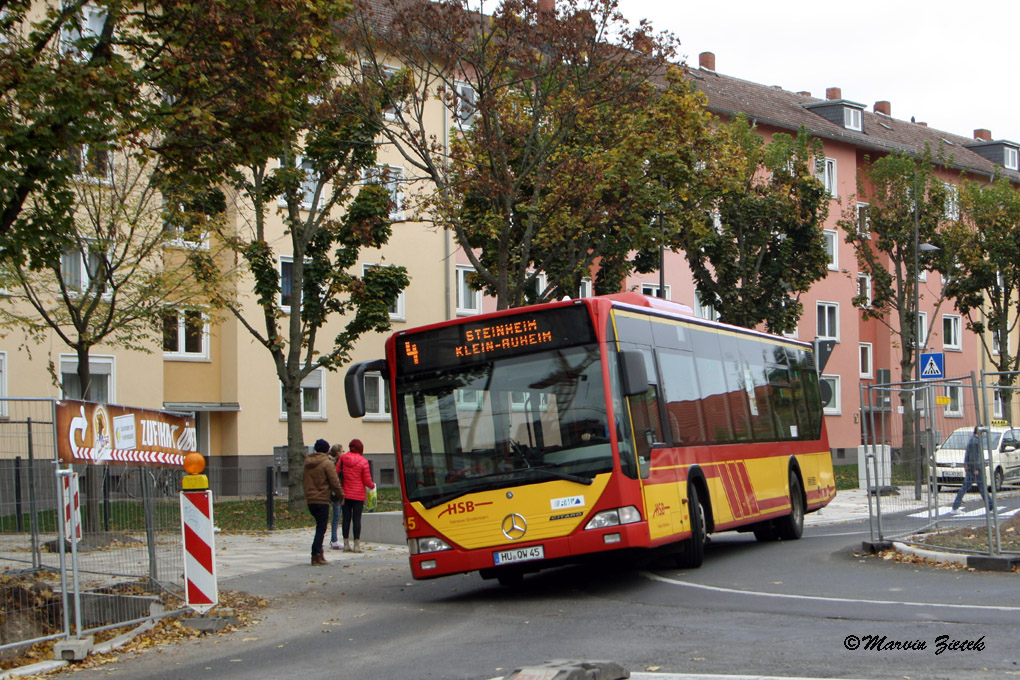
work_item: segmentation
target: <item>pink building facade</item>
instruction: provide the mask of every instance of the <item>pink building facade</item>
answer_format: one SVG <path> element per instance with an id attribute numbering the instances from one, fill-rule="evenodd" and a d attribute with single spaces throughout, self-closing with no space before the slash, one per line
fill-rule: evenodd
<path id="1" fill-rule="evenodd" d="M 859 172 L 867 160 L 892 152 L 922 153 L 926 145 L 935 150 L 948 147 L 952 155 L 951 167 L 941 170 L 946 183 L 958 183 L 962 177 L 988 180 L 997 172 L 1020 184 L 1020 173 L 1009 162 L 1016 157 L 1016 143 L 992 139 L 988 130 L 976 130 L 973 138 L 931 129 L 923 123 L 894 119 L 889 101 L 876 102 L 872 110 L 844 98 L 838 87 L 827 90 L 825 99 L 725 76 L 715 71 L 715 54 L 703 53 L 697 69 L 691 69 L 699 88 L 707 95 L 711 112 L 724 119 L 743 113 L 767 139 L 777 132 L 794 134 L 802 127 L 823 144 L 825 158 L 819 178 L 831 191 L 829 214 L 823 226 L 830 255 L 829 274 L 801 297 L 804 308 L 795 337 L 808 343 L 818 338 L 835 340 L 835 348 L 821 376 L 833 386 L 833 396 L 824 413 L 835 463 L 855 462 L 862 436 L 861 385 L 900 381 L 900 337 L 879 320 L 866 321 L 852 302 L 859 290 L 870 290 L 870 279 L 859 269 L 853 245 L 847 243 L 838 223 L 849 208 L 862 207 L 857 185 Z M 919 285 L 920 321 L 931 331 L 922 352 L 943 352 L 946 378 L 967 376 L 983 369 L 980 339 L 966 329 L 966 321 L 948 300 L 939 304 L 942 281 L 937 273 L 929 272 Z M 701 306 L 683 253 L 667 252 L 664 271 L 667 298 L 690 305 L 700 317 L 711 318 L 714 312 Z M 471 269 L 463 252 L 458 253 L 458 315 L 494 310 L 494 301 L 467 290 L 462 273 Z M 658 296 L 660 277 L 658 273 L 629 276 L 624 289 Z M 952 406 L 940 405 L 951 419 Z"/>

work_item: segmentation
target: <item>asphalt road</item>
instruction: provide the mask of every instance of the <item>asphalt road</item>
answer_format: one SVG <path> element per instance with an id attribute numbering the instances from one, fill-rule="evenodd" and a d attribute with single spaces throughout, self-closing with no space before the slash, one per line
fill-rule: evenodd
<path id="1" fill-rule="evenodd" d="M 607 562 L 553 570 L 528 577 L 516 591 L 471 574 L 415 583 L 399 550 L 379 551 L 326 568 L 292 565 L 235 578 L 220 586 L 264 595 L 270 602 L 263 621 L 251 628 L 128 657 L 101 669 L 76 672 L 75 678 L 222 678 L 226 680 L 260 678 L 444 679 L 485 680 L 552 659 L 612 660 L 635 672 L 863 678 L 984 678 L 1020 675 L 1020 592 L 1017 574 L 972 572 L 898 563 L 857 555 L 867 524 L 809 527 L 800 542 L 760 544 L 744 533 L 714 536 L 701 569 L 680 571 L 665 560 L 641 565 Z"/>

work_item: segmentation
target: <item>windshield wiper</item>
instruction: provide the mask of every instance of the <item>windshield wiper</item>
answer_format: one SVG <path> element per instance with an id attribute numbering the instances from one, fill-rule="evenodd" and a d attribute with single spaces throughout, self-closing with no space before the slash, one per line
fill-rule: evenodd
<path id="1" fill-rule="evenodd" d="M 539 467 L 526 468 L 527 472 L 535 472 L 549 476 L 585 485 L 592 485 L 593 479 L 559 471 L 545 466 Z"/>

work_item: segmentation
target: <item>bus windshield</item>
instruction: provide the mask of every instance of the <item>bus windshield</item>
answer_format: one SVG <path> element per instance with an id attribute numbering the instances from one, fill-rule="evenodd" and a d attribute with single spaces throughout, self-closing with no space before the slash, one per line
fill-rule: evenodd
<path id="1" fill-rule="evenodd" d="M 586 344 L 491 360 L 472 365 L 402 376 L 396 382 L 397 417 L 407 498 L 431 508 L 470 492 L 563 479 L 589 485 L 594 475 L 613 470 L 613 455 L 609 440 L 606 400 L 598 345 Z"/>

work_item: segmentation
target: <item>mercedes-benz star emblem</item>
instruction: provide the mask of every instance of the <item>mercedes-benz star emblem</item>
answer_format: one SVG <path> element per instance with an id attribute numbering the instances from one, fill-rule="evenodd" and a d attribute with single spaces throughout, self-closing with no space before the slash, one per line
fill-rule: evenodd
<path id="1" fill-rule="evenodd" d="M 502 530 L 505 536 L 511 540 L 519 540 L 524 536 L 527 530 L 527 522 L 523 516 L 515 513 L 506 516 L 502 522 Z"/>

